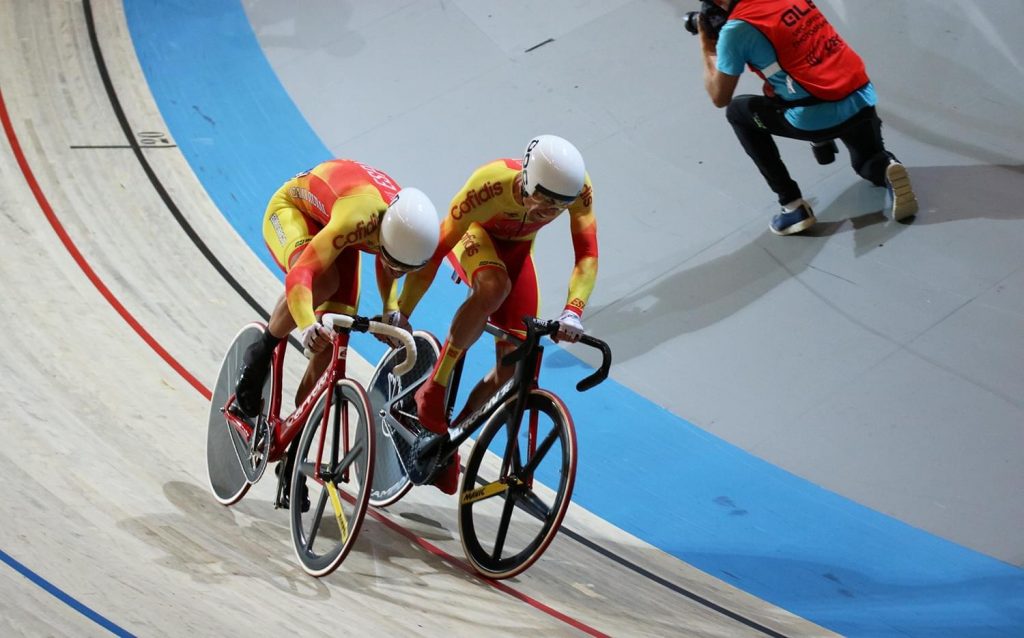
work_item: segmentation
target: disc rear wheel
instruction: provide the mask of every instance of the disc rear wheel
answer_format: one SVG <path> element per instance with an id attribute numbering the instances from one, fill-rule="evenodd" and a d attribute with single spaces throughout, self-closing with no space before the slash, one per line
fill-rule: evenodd
<path id="1" fill-rule="evenodd" d="M 264 414 L 252 422 L 256 424 L 252 434 L 245 437 L 229 424 L 223 412 L 223 408 L 234 391 L 243 363 L 243 356 L 249 346 L 260 340 L 266 328 L 262 323 L 249 323 L 236 334 L 224 357 L 212 393 L 208 420 L 207 453 L 208 476 L 211 488 L 217 500 L 224 505 L 231 505 L 242 499 L 252 483 L 258 480 L 266 466 L 266 449 L 269 444 L 269 435 Z M 269 373 L 263 389 L 264 406 L 269 405 L 270 379 Z"/>

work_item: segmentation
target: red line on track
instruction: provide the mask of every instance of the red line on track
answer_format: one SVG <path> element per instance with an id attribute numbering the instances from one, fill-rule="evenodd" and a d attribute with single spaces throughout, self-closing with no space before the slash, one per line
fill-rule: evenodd
<path id="1" fill-rule="evenodd" d="M 68 234 L 54 212 L 28 164 L 12 125 L 2 93 L 0 91 L 0 117 L 14 156 L 42 212 L 74 260 L 93 285 L 114 309 L 157 354 L 208 400 L 212 397 L 210 391 L 179 363 L 156 340 L 129 312 L 113 294 L 91 267 Z"/>
<path id="2" fill-rule="evenodd" d="M 44 215 L 65 247 L 88 279 L 114 309 L 156 353 L 207 400 L 211 400 L 211 392 L 177 361 L 156 340 L 130 313 L 103 282 L 91 267 L 66 231 L 50 205 L 26 159 L 9 117 L 2 91 L 0 91 L 0 118 L 13 153 L 27 183 Z M 467 564 L 408 530 L 378 511 L 371 509 L 370 514 L 387 527 L 411 540 L 429 552 L 495 588 L 591 636 L 605 638 L 605 634 L 501 582 L 483 577 Z"/>

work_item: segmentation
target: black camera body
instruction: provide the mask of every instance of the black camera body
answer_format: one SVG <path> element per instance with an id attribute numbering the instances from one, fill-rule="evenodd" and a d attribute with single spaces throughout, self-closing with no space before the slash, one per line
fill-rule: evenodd
<path id="1" fill-rule="evenodd" d="M 694 35 L 698 35 L 698 20 L 710 39 L 717 40 L 719 32 L 728 19 L 728 11 L 721 8 L 712 0 L 701 0 L 701 6 L 699 11 L 692 11 L 685 14 L 684 19 L 684 26 L 688 32 Z"/>

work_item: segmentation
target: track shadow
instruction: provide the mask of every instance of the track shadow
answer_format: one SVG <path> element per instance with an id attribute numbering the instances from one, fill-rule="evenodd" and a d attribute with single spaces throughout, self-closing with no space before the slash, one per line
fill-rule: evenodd
<path id="1" fill-rule="evenodd" d="M 306 599 L 330 599 L 335 587 L 358 589 L 361 594 L 375 597 L 389 604 L 394 604 L 396 586 L 410 592 L 408 604 L 416 599 L 411 593 L 436 583 L 436 577 L 455 578 L 478 587 L 485 583 L 470 571 L 461 559 L 455 558 L 456 565 L 425 550 L 416 539 L 432 542 L 452 541 L 453 537 L 438 520 L 423 511 L 404 511 L 396 515 L 408 522 L 408 534 L 396 534 L 391 526 L 383 523 L 370 512 L 366 518 L 351 554 L 336 572 L 322 579 L 309 577 L 296 562 L 286 511 L 275 510 L 271 502 L 250 497 L 231 507 L 220 506 L 207 490 L 192 483 L 174 481 L 164 484 L 164 496 L 179 511 L 134 517 L 119 522 L 118 527 L 164 553 L 155 563 L 161 567 L 186 574 L 196 582 L 218 584 L 238 578 L 262 580 L 283 592 Z M 422 600 L 422 611 L 430 610 L 430 601 Z"/>
<path id="2" fill-rule="evenodd" d="M 627 361 L 663 346 L 666 338 L 701 330 L 750 306 L 771 290 L 802 272 L 833 237 L 852 233 L 853 256 L 859 258 L 885 247 L 894 237 L 915 227 L 972 219 L 1016 220 L 1024 217 L 1024 212 L 1017 203 L 1024 190 L 1024 168 L 1015 166 L 912 167 L 911 175 L 921 208 L 919 215 L 899 223 L 888 220 L 881 210 L 885 191 L 862 181 L 853 184 L 817 213 L 820 222 L 803 234 L 779 238 L 766 231 L 732 251 L 690 267 L 684 263 L 651 283 L 603 306 L 592 306 L 588 314 L 588 329 L 607 338 L 618 361 Z M 581 350 L 581 358 L 593 357 Z"/>
<path id="3" fill-rule="evenodd" d="M 173 481 L 165 484 L 163 490 L 168 502 L 177 508 L 177 512 L 146 515 L 125 519 L 118 523 L 118 527 L 164 553 L 156 562 L 159 566 L 186 574 L 197 582 L 218 584 L 238 578 L 263 580 L 281 591 L 305 598 L 326 599 L 331 595 L 325 584 L 306 575 L 296 561 L 290 543 L 290 531 L 285 517 L 271 517 L 272 505 L 267 502 L 264 515 L 254 516 L 220 505 L 207 490 L 192 483 Z"/>

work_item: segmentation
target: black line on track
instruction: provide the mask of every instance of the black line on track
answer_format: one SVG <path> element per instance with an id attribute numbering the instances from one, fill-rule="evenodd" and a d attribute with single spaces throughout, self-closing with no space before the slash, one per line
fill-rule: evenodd
<path id="1" fill-rule="evenodd" d="M 72 145 L 68 148 L 75 150 L 88 150 L 121 149 L 130 149 L 134 147 L 130 144 L 126 145 Z M 154 148 L 178 148 L 177 145 L 169 144 L 162 145 L 148 145 L 139 148 L 153 149 Z"/>
<path id="2" fill-rule="evenodd" d="M 541 42 L 526 49 L 524 52 L 528 53 L 533 51 L 547 44 L 554 42 L 554 38 L 549 38 Z"/>
<path id="3" fill-rule="evenodd" d="M 90 0 L 82 0 L 91 45 L 96 61 L 98 70 L 112 108 L 130 146 L 152 185 L 169 211 L 199 251 L 224 279 L 250 306 L 263 320 L 268 320 L 270 315 L 233 276 L 206 245 L 186 219 L 161 182 L 144 155 L 142 146 L 138 144 L 133 133 L 115 90 L 99 44 Z"/>
<path id="4" fill-rule="evenodd" d="M 143 154 L 144 148 L 136 142 L 112 82 L 100 48 L 92 12 L 91 0 L 82 0 L 91 44 L 99 72 L 112 107 L 124 133 L 142 168 L 167 208 L 197 248 L 216 270 L 243 299 L 266 321 L 270 314 L 249 294 L 216 257 L 191 226 L 162 184 Z M 738 613 L 721 606 L 634 563 L 586 538 L 573 530 L 563 527 L 559 531 L 591 550 L 649 580 L 748 627 L 775 638 L 786 638 L 786 636 Z M 554 41 L 550 39 L 532 48 Z"/>
<path id="5" fill-rule="evenodd" d="M 605 548 L 576 532 L 563 526 L 558 532 L 572 538 L 584 546 L 627 569 L 703 606 L 751 628 L 774 638 L 787 638 L 785 634 L 780 633 L 755 621 L 684 588 L 640 566 Z"/>

